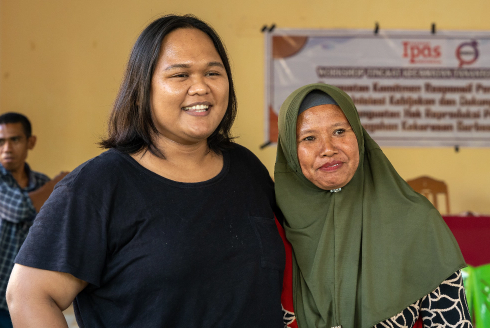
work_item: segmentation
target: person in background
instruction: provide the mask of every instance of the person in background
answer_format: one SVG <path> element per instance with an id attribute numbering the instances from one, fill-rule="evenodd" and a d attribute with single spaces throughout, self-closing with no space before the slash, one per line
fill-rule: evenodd
<path id="1" fill-rule="evenodd" d="M 212 28 L 193 16 L 168 15 L 154 21 L 140 34 L 131 54 L 124 79 L 110 118 L 108 137 L 100 143 L 109 150 L 79 166 L 59 184 L 41 211 L 16 260 L 7 292 L 8 301 L 14 324 L 20 327 L 67 327 L 61 312 L 73 302 L 79 327 L 201 327 L 245 327 L 282 328 L 281 291 L 285 257 L 283 244 L 274 221 L 275 202 L 273 182 L 266 168 L 251 151 L 232 142 L 230 130 L 236 114 L 236 101 L 229 61 L 220 38 Z"/>
<path id="2" fill-rule="evenodd" d="M 10 274 L 14 265 L 14 259 L 24 241 L 37 213 L 52 191 L 55 184 L 67 174 L 63 172 L 52 180 L 44 174 L 32 171 L 26 161 L 29 151 L 35 147 L 36 137 L 32 135 L 32 130 L 30 122 L 24 115 L 11 112 L 0 115 L 0 327 L 12 327 L 11 319 L 9 314 L 5 295 Z"/>
<path id="3" fill-rule="evenodd" d="M 425 327 L 472 327 L 460 270 L 466 266 L 457 242 L 439 213 L 425 197 L 413 191 L 395 170 L 387 158 L 361 125 L 354 103 L 348 95 L 336 87 L 320 83 L 300 87 L 288 97 L 281 107 L 279 117 L 279 138 L 275 171 L 275 186 L 277 203 L 285 217 L 284 226 L 287 238 L 292 246 L 293 294 L 294 316 L 289 316 L 302 328 L 321 328 L 413 327 L 420 318 Z"/>

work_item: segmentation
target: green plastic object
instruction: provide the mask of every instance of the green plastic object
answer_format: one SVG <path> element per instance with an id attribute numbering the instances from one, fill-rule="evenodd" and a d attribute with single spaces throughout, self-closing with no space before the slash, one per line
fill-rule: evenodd
<path id="1" fill-rule="evenodd" d="M 475 328 L 490 328 L 490 264 L 475 267 L 467 266 L 469 267 L 463 269 L 463 279 L 469 308 L 473 323 Z"/>
<path id="2" fill-rule="evenodd" d="M 474 324 L 474 303 L 473 305 L 474 296 L 473 292 L 474 288 L 474 281 L 475 275 L 474 270 L 475 268 L 471 266 L 467 266 L 467 267 L 462 269 L 462 274 L 463 282 L 465 289 L 466 297 L 468 305 L 469 312 L 471 316 L 473 324 Z"/>

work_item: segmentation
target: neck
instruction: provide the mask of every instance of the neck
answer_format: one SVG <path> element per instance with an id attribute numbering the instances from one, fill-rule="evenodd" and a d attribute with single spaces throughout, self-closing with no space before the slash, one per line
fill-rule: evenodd
<path id="1" fill-rule="evenodd" d="M 25 169 L 25 164 L 24 164 L 13 170 L 9 170 L 9 172 L 13 177 L 21 188 L 23 188 L 27 187 L 28 183 L 28 176 Z"/>
<path id="2" fill-rule="evenodd" d="M 161 150 L 164 155 L 166 160 L 173 163 L 184 162 L 186 163 L 190 161 L 197 162 L 201 161 L 208 156 L 211 151 L 208 146 L 207 140 L 202 140 L 198 142 L 194 143 L 184 144 L 176 142 L 162 136 L 161 136 L 156 143 L 157 147 Z"/>
<path id="3" fill-rule="evenodd" d="M 159 138 L 157 145 L 166 158 L 159 158 L 147 150 L 131 155 L 136 161 L 144 167 L 164 177 L 175 181 L 184 182 L 201 182 L 212 178 L 220 172 L 223 164 L 222 157 L 209 149 L 206 140 L 191 144 L 180 144 L 165 138 Z"/>

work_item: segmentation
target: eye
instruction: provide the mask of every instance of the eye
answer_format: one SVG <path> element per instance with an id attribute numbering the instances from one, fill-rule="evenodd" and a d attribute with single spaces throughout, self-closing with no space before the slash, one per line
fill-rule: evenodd
<path id="1" fill-rule="evenodd" d="M 314 141 L 315 139 L 315 137 L 313 136 L 308 136 L 302 139 L 304 141 Z"/>
<path id="2" fill-rule="evenodd" d="M 171 76 L 173 78 L 184 78 L 188 77 L 188 74 L 186 73 L 178 73 Z"/>
<path id="3" fill-rule="evenodd" d="M 206 75 L 207 76 L 217 76 L 221 75 L 221 73 L 216 71 L 209 71 L 211 72 L 207 72 Z"/>
<path id="4" fill-rule="evenodd" d="M 346 130 L 344 129 L 337 129 L 334 131 L 334 135 L 340 135 L 344 134 Z"/>

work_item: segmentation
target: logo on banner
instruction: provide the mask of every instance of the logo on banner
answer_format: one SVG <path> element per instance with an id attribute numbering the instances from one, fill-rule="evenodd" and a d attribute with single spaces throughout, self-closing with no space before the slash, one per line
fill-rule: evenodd
<path id="1" fill-rule="evenodd" d="M 409 59 L 410 64 L 441 64 L 441 45 L 432 45 L 431 42 L 425 41 L 402 41 L 403 49 L 403 57 Z"/>
<path id="2" fill-rule="evenodd" d="M 470 65 L 474 63 L 478 58 L 479 54 L 478 47 L 477 49 L 478 44 L 477 41 L 472 41 L 470 42 L 465 42 L 459 45 L 456 49 L 456 58 L 457 58 L 459 62 L 459 66 L 457 67 L 461 67 L 464 65 Z"/>

